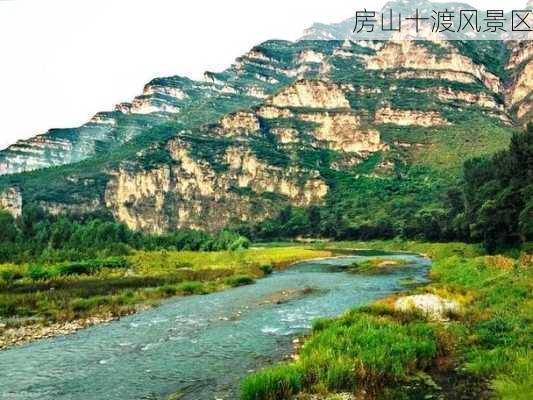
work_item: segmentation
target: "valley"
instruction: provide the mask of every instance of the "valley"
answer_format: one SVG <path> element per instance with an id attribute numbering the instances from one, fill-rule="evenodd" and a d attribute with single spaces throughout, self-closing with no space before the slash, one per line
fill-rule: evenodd
<path id="1" fill-rule="evenodd" d="M 358 40 L 352 36 L 353 17 L 335 24 L 314 24 L 298 41 L 269 40 L 252 47 L 220 72 L 206 71 L 198 81 L 181 76 L 155 77 L 133 99 L 97 114 L 81 127 L 50 130 L 0 151 L 0 399 L 120 400 L 125 399 L 359 400 L 482 399 L 528 400 L 533 392 L 532 368 L 533 218 L 533 45 L 531 40 L 447 40 L 438 34 L 414 41 L 398 32 L 386 40 Z M 418 7 L 430 10 L 432 2 L 417 0 Z M 387 5 L 401 8 L 406 2 L 398 0 Z"/>

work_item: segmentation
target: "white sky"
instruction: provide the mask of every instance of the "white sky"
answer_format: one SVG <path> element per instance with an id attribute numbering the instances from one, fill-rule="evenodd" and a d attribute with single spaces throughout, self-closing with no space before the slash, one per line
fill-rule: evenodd
<path id="1" fill-rule="evenodd" d="M 219 71 L 230 65 L 234 59 L 262 41 L 275 38 L 294 40 L 314 22 L 337 22 L 350 17 L 363 8 L 378 10 L 385 0 L 261 0 L 0 0 L 0 149 L 20 139 L 31 137 L 53 127 L 71 127 L 81 125 L 97 112 L 113 109 L 116 103 L 130 100 L 141 92 L 145 83 L 157 76 L 182 75 L 198 78 L 204 70 Z M 506 0 L 503 6 L 499 0 L 476 0 L 468 2 L 476 7 L 492 8 L 523 8 L 526 0 Z"/>

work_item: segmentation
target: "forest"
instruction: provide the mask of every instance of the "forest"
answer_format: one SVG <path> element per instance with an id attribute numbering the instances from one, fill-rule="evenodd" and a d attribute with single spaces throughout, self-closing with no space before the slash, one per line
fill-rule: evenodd
<path id="1" fill-rule="evenodd" d="M 0 212 L 0 262 L 10 262 L 21 263 L 35 261 L 45 263 L 82 260 L 127 255 L 132 250 L 157 250 L 161 249 L 203 251 L 235 250 L 248 248 L 249 240 L 231 231 L 222 231 L 216 234 L 209 234 L 205 232 L 192 230 L 179 230 L 165 234 L 159 235 L 134 232 L 124 225 L 116 222 L 108 215 L 66 216 L 51 216 L 38 207 L 27 207 L 20 218 L 16 219 L 6 212 Z"/>

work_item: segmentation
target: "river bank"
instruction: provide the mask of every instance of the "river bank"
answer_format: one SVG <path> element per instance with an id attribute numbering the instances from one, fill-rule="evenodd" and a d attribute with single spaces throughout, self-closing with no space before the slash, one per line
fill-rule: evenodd
<path id="1" fill-rule="evenodd" d="M 122 317 L 145 311 L 157 305 L 138 304 L 131 311 L 120 316 L 115 316 L 110 314 L 106 314 L 65 322 L 53 323 L 45 325 L 41 324 L 33 324 L 10 328 L 0 327 L 0 351 L 15 346 L 23 345 L 43 339 L 69 335 L 73 334 L 83 329 L 98 325 L 112 322 L 118 320 Z M 306 295 L 314 291 L 310 288 L 294 289 L 280 291 L 263 300 L 261 304 L 282 304 Z"/>
<path id="2" fill-rule="evenodd" d="M 128 267 L 120 270 L 104 269 L 95 274 L 75 274 L 68 277 L 58 277 L 47 279 L 32 279 L 30 267 L 9 265 L 10 271 L 14 271 L 20 279 L 9 284 L 0 282 L 0 351 L 16 345 L 21 345 L 41 339 L 71 334 L 88 327 L 113 321 L 157 306 L 162 301 L 176 296 L 203 295 L 254 282 L 276 270 L 281 270 L 297 262 L 331 256 L 330 251 L 293 247 L 282 249 L 251 249 L 234 252 L 138 252 L 126 259 Z M 49 271 L 57 266 L 43 267 L 43 277 Z"/>
<path id="3" fill-rule="evenodd" d="M 238 399 L 239 382 L 248 372 L 280 360 L 292 350 L 294 338 L 307 334 L 313 320 L 340 315 L 347 307 L 365 304 L 407 288 L 401 282 L 407 279 L 425 281 L 427 272 L 427 260 L 416 256 L 398 255 L 412 261 L 412 265 L 389 274 L 353 274 L 344 267 L 363 260 L 366 256 L 354 255 L 303 262 L 258 280 L 254 284 L 198 296 L 176 297 L 163 302 L 159 307 L 126 317 L 112 323 L 90 327 L 71 335 L 39 341 L 0 352 L 0 366 L 6 366 L 4 374 L 0 374 L 0 385 L 12 400 L 82 400 L 96 398 L 103 400 L 117 400 L 127 398 L 145 398 L 164 399 L 176 392 L 181 400 L 211 398 Z"/>
<path id="4" fill-rule="evenodd" d="M 312 333 L 301 348 L 295 362 L 283 363 L 251 375 L 242 384 L 241 399 L 270 400 L 295 398 L 302 399 L 330 399 L 345 398 L 370 399 L 394 399 L 437 398 L 441 399 L 478 398 L 526 399 L 533 390 L 533 380 L 530 373 L 533 363 L 529 346 L 533 339 L 530 310 L 533 303 L 532 257 L 518 251 L 498 256 L 486 256 L 478 246 L 462 244 L 430 244 L 394 241 L 369 243 L 328 243 L 328 247 L 349 249 L 358 248 L 413 251 L 427 254 L 434 262 L 431 272 L 432 282 L 416 288 L 405 294 L 393 295 L 364 307 L 350 311 L 340 318 L 315 322 Z"/>

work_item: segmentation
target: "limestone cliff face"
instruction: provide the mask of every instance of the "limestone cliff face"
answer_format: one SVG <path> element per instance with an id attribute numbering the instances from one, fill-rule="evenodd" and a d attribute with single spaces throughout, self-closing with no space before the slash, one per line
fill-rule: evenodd
<path id="1" fill-rule="evenodd" d="M 299 116 L 302 120 L 316 123 L 321 126 L 313 132 L 317 140 L 327 142 L 330 149 L 345 152 L 375 152 L 383 149 L 384 145 L 380 139 L 380 133 L 375 129 L 362 126 L 360 117 L 349 112 L 339 112 L 337 113 L 329 112 L 317 113 L 302 114 Z"/>
<path id="2" fill-rule="evenodd" d="M 256 132 L 260 129 L 260 124 L 258 119 L 256 115 L 252 112 L 241 111 L 234 113 L 230 114 L 220 119 L 221 133 L 227 135 L 238 135 Z"/>
<path id="3" fill-rule="evenodd" d="M 445 42 L 440 42 L 437 44 L 443 48 L 442 54 L 434 54 L 425 47 L 415 41 L 409 40 L 399 40 L 395 41 L 386 42 L 380 50 L 374 55 L 365 57 L 366 67 L 372 70 L 406 68 L 411 69 L 432 70 L 436 71 L 443 70 L 455 72 L 465 72 L 480 80 L 491 90 L 497 93 L 501 92 L 502 86 L 499 78 L 487 70 L 484 66 L 476 64 L 469 58 L 460 54 L 454 47 Z"/>
<path id="4" fill-rule="evenodd" d="M 269 103 L 277 107 L 300 107 L 330 109 L 350 108 L 350 105 L 341 88 L 337 85 L 322 81 L 310 80 L 312 81 L 299 81 L 273 96 Z"/>
<path id="5" fill-rule="evenodd" d="M 134 99 L 129 110 L 130 113 L 137 114 L 141 114 L 166 113 L 179 113 L 180 109 L 178 106 L 167 104 L 156 99 L 149 97 L 141 96 Z"/>
<path id="6" fill-rule="evenodd" d="M 398 71 L 394 73 L 392 77 L 396 79 L 432 79 L 463 83 L 476 83 L 476 77 L 466 72 L 455 71 L 439 70 L 420 70 L 416 69 L 414 70 L 410 70 Z"/>
<path id="7" fill-rule="evenodd" d="M 63 215 L 67 214 L 72 215 L 83 215 L 96 212 L 101 209 L 103 205 L 99 198 L 88 200 L 82 200 L 78 202 L 74 203 L 66 203 L 51 201 L 42 201 L 38 202 L 38 206 L 48 213 L 52 215 Z"/>
<path id="8" fill-rule="evenodd" d="M 15 187 L 12 187 L 0 192 L 0 209 L 6 211 L 15 217 L 15 218 L 21 216 L 22 212 L 22 194 L 19 188 Z"/>
<path id="9" fill-rule="evenodd" d="M 294 116 L 294 114 L 289 110 L 284 108 L 280 108 L 269 106 L 261 106 L 257 111 L 257 115 L 261 117 L 266 119 L 285 118 L 289 118 Z"/>
<path id="10" fill-rule="evenodd" d="M 298 81 L 266 100 L 266 105 L 257 108 L 252 112 L 240 112 L 231 114 L 222 118 L 219 123 L 222 134 L 229 136 L 256 133 L 260 128 L 259 117 L 267 120 L 290 119 L 313 123 L 317 127 L 301 132 L 313 136 L 317 146 L 322 146 L 336 151 L 351 153 L 374 152 L 382 150 L 384 146 L 380 139 L 379 131 L 364 124 L 360 116 L 350 110 L 350 105 L 345 95 L 345 90 L 355 90 L 349 85 L 337 85 L 317 80 Z M 270 130 L 282 144 L 295 143 L 300 141 L 300 132 L 296 129 L 288 127 L 275 127 Z"/>
<path id="11" fill-rule="evenodd" d="M 430 89 L 423 91 L 426 93 L 432 93 L 436 94 L 439 99 L 445 101 L 455 101 L 459 100 L 470 104 L 474 104 L 480 107 L 500 110 L 503 111 L 503 105 L 498 103 L 494 98 L 485 93 L 476 93 L 468 92 L 457 90 L 453 90 L 449 88 L 438 88 L 434 89 Z"/>
<path id="12" fill-rule="evenodd" d="M 511 106 L 517 104 L 531 94 L 533 90 L 533 59 L 524 65 L 518 73 L 513 83 L 508 92 L 508 101 Z"/>
<path id="13" fill-rule="evenodd" d="M 450 124 L 437 112 L 430 112 L 407 110 L 403 110 L 393 109 L 389 107 L 383 107 L 376 112 L 375 121 L 379 124 L 392 124 L 402 126 L 408 126 L 410 125 L 427 127 L 445 125 Z"/>
<path id="14" fill-rule="evenodd" d="M 105 203 L 117 219 L 133 229 L 142 230 L 156 233 L 178 228 L 202 228 L 212 230 L 221 229 L 232 220 L 261 220 L 272 213 L 272 206 L 267 206 L 259 211 L 254 211 L 254 198 L 238 192 L 244 190 L 259 194 L 264 193 L 274 193 L 284 196 L 295 205 L 304 206 L 322 201 L 328 190 L 327 185 L 317 174 L 304 171 L 297 168 L 276 168 L 261 161 L 245 147 L 229 147 L 223 157 L 228 166 L 225 172 L 216 172 L 208 162 L 195 159 L 181 141 L 176 140 L 169 144 L 169 151 L 176 164 L 145 171 L 130 171 L 123 169 L 116 171 L 105 192 Z"/>
<path id="15" fill-rule="evenodd" d="M 114 177 L 108 184 L 105 194 L 106 207 L 110 208 L 117 219 L 133 229 L 154 232 L 161 232 L 170 228 L 169 215 L 162 210 L 165 205 L 165 194 L 170 192 L 170 170 L 167 166 L 149 171 L 131 173 L 126 170 L 120 170 L 116 172 Z"/>
<path id="16" fill-rule="evenodd" d="M 229 166 L 229 170 L 227 175 L 224 179 L 228 188 L 228 183 L 233 184 L 236 180 L 238 188 L 250 188 L 255 192 L 260 193 L 265 192 L 278 193 L 290 199 L 292 203 L 300 206 L 304 206 L 320 202 L 327 193 L 328 187 L 316 172 L 307 172 L 295 167 L 283 168 L 271 166 L 261 161 L 252 153 L 241 147 L 230 147 L 225 154 L 225 159 Z"/>
<path id="17" fill-rule="evenodd" d="M 279 127 L 277 128 L 272 128 L 271 131 L 277 139 L 281 144 L 292 144 L 300 142 L 300 136 L 299 131 L 293 128 L 287 128 Z"/>
<path id="18" fill-rule="evenodd" d="M 509 43 L 509 47 L 511 52 L 506 68 L 510 70 L 516 69 L 518 67 L 523 63 L 530 60 L 533 56 L 533 42 L 529 41 L 517 41 Z"/>
<path id="19" fill-rule="evenodd" d="M 160 94 L 169 96 L 175 98 L 179 100 L 183 100 L 188 97 L 188 94 L 182 89 L 178 87 L 171 87 L 160 84 L 147 84 L 144 89 L 144 95 L 150 96 L 148 95 Z"/>
<path id="20" fill-rule="evenodd" d="M 27 171 L 61 164 L 66 160 L 70 162 L 79 160 L 79 155 L 71 141 L 67 139 L 53 137 L 47 135 L 35 136 L 30 140 L 22 140 L 4 150 L 0 155 L 0 175 Z"/>
<path id="21" fill-rule="evenodd" d="M 522 41 L 520 42 L 511 42 L 509 45 L 511 51 L 511 55 L 506 67 L 511 75 L 511 80 L 505 91 L 505 98 L 507 106 L 515 111 L 515 115 L 521 123 L 525 125 L 533 119 L 533 114 L 532 110 L 533 104 L 533 41 Z"/>

